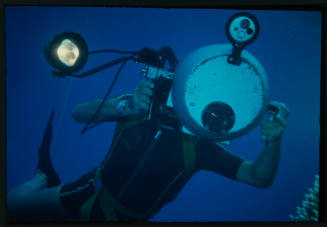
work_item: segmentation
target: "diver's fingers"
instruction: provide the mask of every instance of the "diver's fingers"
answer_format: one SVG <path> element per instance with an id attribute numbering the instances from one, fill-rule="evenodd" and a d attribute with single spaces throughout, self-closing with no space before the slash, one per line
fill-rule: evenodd
<path id="1" fill-rule="evenodd" d="M 140 95 L 139 98 L 140 101 L 146 103 L 146 104 L 150 104 L 151 102 L 151 100 L 149 96 L 145 95 Z"/>
<path id="2" fill-rule="evenodd" d="M 150 88 L 150 89 L 154 88 L 154 84 L 153 81 L 149 80 L 146 80 L 145 83 L 145 87 Z"/>
<path id="3" fill-rule="evenodd" d="M 145 87 L 142 89 L 142 93 L 148 96 L 152 96 L 153 94 L 153 90 L 147 87 Z"/>
<path id="4" fill-rule="evenodd" d="M 279 104 L 281 109 L 286 112 L 289 113 L 289 110 L 286 104 L 281 102 Z"/>
<path id="5" fill-rule="evenodd" d="M 154 88 L 154 83 L 150 80 L 144 80 L 142 81 L 141 81 L 138 87 L 141 88 L 146 88 L 144 87 L 149 88 L 151 88 L 149 89 Z"/>
<path id="6" fill-rule="evenodd" d="M 151 97 L 153 95 L 153 91 L 151 89 L 147 88 L 139 88 L 135 90 L 135 94 L 138 96 L 143 96 L 145 95 Z"/>
<path id="7" fill-rule="evenodd" d="M 136 108 L 145 109 L 143 110 L 148 110 L 149 107 L 151 103 L 151 101 L 150 97 L 149 97 L 145 95 L 135 95 L 134 103 L 135 103 Z"/>
<path id="8" fill-rule="evenodd" d="M 277 116 L 275 120 L 275 121 L 281 125 L 281 126 L 285 128 L 287 125 L 285 118 L 278 115 Z"/>
<path id="9" fill-rule="evenodd" d="M 264 122 L 260 127 L 261 134 L 265 136 L 274 136 L 272 137 L 278 136 L 282 134 L 285 128 L 278 123 L 274 122 Z"/>
<path id="10" fill-rule="evenodd" d="M 140 109 L 147 110 L 149 109 L 151 102 L 151 96 L 153 95 L 153 91 L 152 89 L 154 86 L 153 82 L 150 80 L 145 80 L 141 81 L 137 88 L 135 90 L 135 94 L 134 99 L 135 103 Z"/>
<path id="11" fill-rule="evenodd" d="M 269 129 L 273 128 L 271 124 L 271 122 L 267 122 L 263 123 L 260 127 L 260 131 L 263 133 L 266 133 L 264 132 L 269 131 Z"/>
<path id="12" fill-rule="evenodd" d="M 289 114 L 289 110 L 286 104 L 282 102 L 274 101 L 270 102 L 270 105 L 274 105 L 275 106 L 279 109 L 279 113 L 277 117 L 284 118 L 282 119 L 286 120 Z"/>
<path id="13" fill-rule="evenodd" d="M 153 91 L 151 87 L 149 86 L 139 86 L 135 89 L 135 93 L 138 94 L 146 94 L 150 96 L 151 96 L 153 95 Z"/>
<path id="14" fill-rule="evenodd" d="M 152 98 L 150 97 L 154 94 L 153 93 L 152 89 L 144 87 L 142 88 L 137 88 L 135 91 L 136 96 L 140 98 L 141 99 L 145 99 L 142 97 L 149 97 L 145 100 Z"/>
<path id="15" fill-rule="evenodd" d="M 150 104 L 144 102 L 140 102 L 139 105 L 140 109 L 147 111 L 150 107 Z"/>

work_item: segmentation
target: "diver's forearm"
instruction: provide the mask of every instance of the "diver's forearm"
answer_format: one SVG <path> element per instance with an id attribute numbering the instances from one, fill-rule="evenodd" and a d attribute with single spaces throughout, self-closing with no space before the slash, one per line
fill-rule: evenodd
<path id="1" fill-rule="evenodd" d="M 103 100 L 93 100 L 88 102 L 79 105 L 75 107 L 73 111 L 72 116 L 76 121 L 82 123 L 86 123 L 90 121 L 94 115 L 102 101 Z M 99 122 L 110 121 L 119 118 L 121 114 L 115 108 L 117 100 L 115 99 L 109 99 L 111 100 L 106 100 L 101 109 L 96 119 L 94 119 L 94 122 Z"/>
<path id="2" fill-rule="evenodd" d="M 259 181 L 264 185 L 271 185 L 275 177 L 278 167 L 280 159 L 281 143 L 281 138 L 276 141 L 266 143 L 263 151 L 255 162 L 253 163 L 252 168 L 252 173 L 253 177 Z"/>

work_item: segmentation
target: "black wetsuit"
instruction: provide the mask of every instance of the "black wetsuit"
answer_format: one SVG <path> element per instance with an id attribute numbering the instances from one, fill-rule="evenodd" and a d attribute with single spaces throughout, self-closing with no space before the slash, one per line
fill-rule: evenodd
<path id="1" fill-rule="evenodd" d="M 159 129 L 158 125 L 153 121 L 145 120 L 123 131 L 116 144 L 112 146 L 107 160 L 101 173 L 101 177 L 102 185 L 106 187 L 113 197 L 117 200 L 125 207 L 137 213 L 143 213 L 147 211 L 151 208 L 154 208 L 154 214 L 166 203 L 172 201 L 181 190 L 187 181 L 191 176 L 185 179 L 184 172 L 183 133 L 176 130 L 163 130 L 150 152 L 148 149 Z M 222 147 L 201 137 L 195 147 L 196 168 L 194 172 L 201 170 L 209 170 L 235 180 L 237 171 L 243 159 L 227 151 Z M 106 220 L 97 198 L 95 202 L 90 215 L 91 220 Z M 78 207 L 83 200 L 79 200 L 80 196 L 84 197 L 95 192 L 93 186 L 75 198 L 75 215 L 78 215 Z M 118 219 L 124 221 L 132 221 L 136 219 L 118 212 L 117 211 Z M 68 191 L 77 186 L 75 185 L 65 185 L 62 191 Z M 141 168 L 135 176 L 135 172 L 140 162 L 142 162 Z M 63 200 L 64 205 L 73 201 L 69 198 L 66 202 L 64 197 Z M 85 180 L 94 173 L 94 171 L 89 174 L 84 176 Z M 174 182 L 170 188 L 166 186 Z M 149 155 L 144 157 L 145 152 Z"/>

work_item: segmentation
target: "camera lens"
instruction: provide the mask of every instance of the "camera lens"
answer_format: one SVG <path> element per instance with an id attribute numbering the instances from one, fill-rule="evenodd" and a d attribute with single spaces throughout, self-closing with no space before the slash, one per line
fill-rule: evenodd
<path id="1" fill-rule="evenodd" d="M 240 22 L 242 23 L 240 24 L 242 28 L 247 29 L 250 25 L 250 21 L 248 19 L 244 19 Z"/>
<path id="2" fill-rule="evenodd" d="M 218 133 L 226 132 L 232 128 L 235 122 L 235 114 L 233 110 L 228 104 L 220 102 L 214 102 L 212 103 L 211 103 L 203 110 L 202 115 L 202 123 L 205 128 L 210 131 Z"/>

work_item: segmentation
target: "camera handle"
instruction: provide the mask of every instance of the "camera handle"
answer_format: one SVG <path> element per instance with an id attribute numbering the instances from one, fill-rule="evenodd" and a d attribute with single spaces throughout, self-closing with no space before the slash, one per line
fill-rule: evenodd
<path id="1" fill-rule="evenodd" d="M 166 105 L 166 104 L 175 74 L 173 73 L 179 63 L 173 50 L 173 49 L 167 46 L 163 46 L 160 50 L 155 50 L 145 47 L 139 52 L 138 57 L 136 61 L 145 64 L 141 71 L 144 75 L 146 79 L 152 80 L 154 84 L 154 95 L 153 95 L 148 116 L 148 120 L 153 119 L 155 111 L 155 116 L 158 112 L 163 113 L 159 115 L 169 114 L 171 111 Z M 166 70 L 164 69 L 166 61 L 168 61 L 170 68 Z"/>

